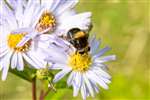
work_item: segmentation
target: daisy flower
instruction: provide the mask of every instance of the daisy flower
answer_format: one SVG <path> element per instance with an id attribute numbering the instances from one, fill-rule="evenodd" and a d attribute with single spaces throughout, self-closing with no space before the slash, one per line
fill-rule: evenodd
<path id="1" fill-rule="evenodd" d="M 76 13 L 74 9 L 73 9 L 78 2 L 78 0 L 40 0 L 30 0 L 26 3 L 23 4 L 26 4 L 25 9 L 29 9 L 28 10 L 24 12 L 29 12 L 28 16 L 29 15 L 31 15 L 33 16 L 33 20 L 34 24 L 33 25 L 34 29 L 38 32 L 34 33 L 27 34 L 17 46 L 21 46 L 25 44 L 28 40 L 32 39 L 41 34 L 46 33 L 51 33 L 55 34 L 59 36 L 65 36 L 68 31 L 69 30 L 74 27 L 77 27 L 83 30 L 88 30 L 91 25 L 91 21 L 90 16 L 91 18 L 91 14 L 90 12 L 86 12 L 78 14 Z M 23 18 L 27 21 L 25 22 L 32 22 L 32 20 L 27 18 Z"/>
<path id="2" fill-rule="evenodd" d="M 104 63 L 108 61 L 115 60 L 115 55 L 103 56 L 103 54 L 111 48 L 107 47 L 100 49 L 99 50 L 100 42 L 94 37 L 90 39 L 89 42 L 90 51 L 82 54 L 76 51 L 76 47 L 75 49 L 71 44 L 66 41 L 60 39 L 56 39 L 60 41 L 51 45 L 47 51 L 45 51 L 47 54 L 48 55 L 45 60 L 54 63 L 51 67 L 50 65 L 50 69 L 61 70 L 61 71 L 56 74 L 53 81 L 54 83 L 59 81 L 61 79 L 66 75 L 69 74 L 67 81 L 68 86 L 72 86 L 73 88 L 73 96 L 77 96 L 79 91 L 80 91 L 83 99 L 85 100 L 86 98 L 87 97 L 91 95 L 93 98 L 96 92 L 97 94 L 99 91 L 98 85 L 105 89 L 108 89 L 108 85 L 106 84 L 110 83 L 111 76 L 107 73 L 107 68 L 105 64 Z"/>
<path id="3" fill-rule="evenodd" d="M 42 53 L 40 48 L 37 47 L 42 41 L 43 43 L 45 38 L 38 37 L 40 41 L 35 40 L 31 40 L 31 39 L 28 41 L 23 45 L 19 47 L 17 47 L 17 44 L 23 39 L 25 35 L 30 34 L 30 32 L 34 32 L 32 25 L 33 25 L 33 22 L 31 21 L 32 17 L 32 13 L 31 13 L 29 8 L 27 9 L 23 12 L 23 5 L 22 0 L 19 0 L 14 3 L 16 3 L 15 10 L 10 9 L 8 5 L 2 0 L 0 2 L 0 70 L 2 70 L 2 80 L 5 80 L 7 76 L 8 71 L 10 66 L 12 69 L 17 68 L 17 70 L 22 71 L 24 68 L 24 60 L 29 63 L 32 67 L 39 69 L 39 68 L 43 68 L 46 66 L 46 62 L 42 59 L 44 59 L 44 54 Z M 37 46 L 35 46 L 36 44 Z M 30 21 L 27 21 L 28 20 Z"/>

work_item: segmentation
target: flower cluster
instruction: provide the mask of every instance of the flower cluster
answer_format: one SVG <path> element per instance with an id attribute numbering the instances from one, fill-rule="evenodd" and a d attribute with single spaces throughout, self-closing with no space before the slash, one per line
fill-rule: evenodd
<path id="1" fill-rule="evenodd" d="M 107 72 L 107 66 L 103 63 L 111 60 L 115 60 L 115 55 L 107 56 L 102 56 L 106 51 L 110 49 L 108 46 L 102 49 L 99 48 L 100 44 L 100 40 L 97 40 L 95 36 L 89 35 L 89 32 L 91 28 L 91 12 L 78 13 L 73 9 L 78 2 L 78 0 L 5 0 L 0 0 L 0 69 L 2 72 L 2 80 L 6 80 L 9 67 L 12 69 L 16 69 L 23 72 L 25 64 L 31 65 L 27 67 L 33 68 L 37 70 L 37 78 L 42 79 L 42 75 L 51 71 L 56 70 L 62 70 L 54 76 L 52 83 L 56 83 L 66 75 L 69 74 L 67 85 L 73 87 L 73 96 L 77 96 L 80 90 L 83 99 L 91 95 L 93 97 L 99 90 L 99 86 L 103 87 L 104 89 L 108 89 L 107 83 L 110 83 L 111 76 Z"/>

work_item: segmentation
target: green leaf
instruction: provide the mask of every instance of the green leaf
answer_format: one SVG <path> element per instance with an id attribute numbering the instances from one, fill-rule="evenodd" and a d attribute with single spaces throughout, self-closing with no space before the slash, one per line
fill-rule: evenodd
<path id="1" fill-rule="evenodd" d="M 9 69 L 10 72 L 20 77 L 21 78 L 30 82 L 32 82 L 32 79 L 35 77 L 36 69 L 29 68 L 28 66 L 25 66 L 23 71 L 19 71 L 16 69 Z"/>

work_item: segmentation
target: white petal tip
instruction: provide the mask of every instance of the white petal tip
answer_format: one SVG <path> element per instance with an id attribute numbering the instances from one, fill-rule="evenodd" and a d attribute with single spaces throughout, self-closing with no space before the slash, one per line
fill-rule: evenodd
<path id="1" fill-rule="evenodd" d="M 6 76 L 2 76 L 1 80 L 2 78 L 2 81 L 4 81 L 8 78 Z"/>
<path id="2" fill-rule="evenodd" d="M 57 83 L 57 79 L 53 79 L 53 83 Z"/>
<path id="3" fill-rule="evenodd" d="M 23 71 L 25 69 L 23 68 L 17 68 L 18 71 Z"/>

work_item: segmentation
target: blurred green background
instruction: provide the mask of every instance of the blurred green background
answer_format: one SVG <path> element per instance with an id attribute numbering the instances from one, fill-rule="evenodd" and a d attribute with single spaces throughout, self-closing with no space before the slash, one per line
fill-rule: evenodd
<path id="1" fill-rule="evenodd" d="M 91 11 L 93 14 L 92 19 L 94 27 L 90 33 L 96 33 L 98 38 L 101 38 L 102 42 L 102 46 L 109 45 L 113 49 L 106 54 L 117 54 L 117 59 L 115 62 L 111 62 L 107 63 L 109 67 L 109 71 L 112 76 L 112 83 L 108 86 L 110 86 L 109 90 L 105 90 L 101 89 L 100 93 L 94 98 L 88 98 L 88 100 L 150 100 L 150 42 L 150 1 L 146 0 L 80 0 L 76 8 L 78 12 Z M 32 100 L 31 93 L 31 84 L 10 73 L 9 74 L 7 80 L 4 82 L 0 81 L 0 100 Z M 49 94 L 46 100 L 81 100 L 81 96 L 74 98 L 72 95 L 72 89 L 68 89 L 60 89 L 57 93 L 53 93 Z"/>

